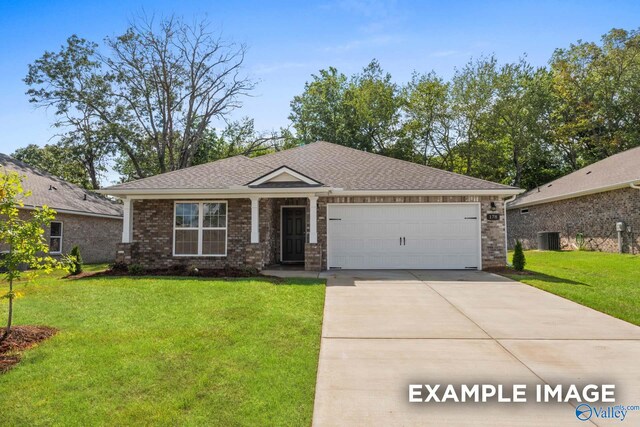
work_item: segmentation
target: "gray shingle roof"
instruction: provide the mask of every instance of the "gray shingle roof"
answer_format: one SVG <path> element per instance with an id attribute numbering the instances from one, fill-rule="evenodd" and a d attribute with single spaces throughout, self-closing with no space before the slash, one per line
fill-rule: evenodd
<path id="1" fill-rule="evenodd" d="M 0 173 L 14 171 L 24 176 L 23 189 L 32 191 L 32 195 L 24 200 L 25 207 L 39 207 L 46 205 L 54 209 L 67 211 L 80 214 L 93 214 L 122 217 L 122 209 L 121 205 L 93 192 L 84 189 L 61 179 L 36 169 L 7 155 L 0 153 Z"/>
<path id="2" fill-rule="evenodd" d="M 609 157 L 544 185 L 524 193 L 507 206 L 513 208 L 573 197 L 594 192 L 611 190 L 628 186 L 632 183 L 640 183 L 640 146 Z"/>
<path id="3" fill-rule="evenodd" d="M 512 187 L 383 156 L 365 152 L 335 144 L 322 141 L 251 159 L 243 156 L 238 156 L 110 187 L 105 190 L 186 189 L 227 189 L 234 186 L 242 186 L 282 166 L 286 166 L 328 186 L 349 191 L 354 190 L 517 190 Z"/>

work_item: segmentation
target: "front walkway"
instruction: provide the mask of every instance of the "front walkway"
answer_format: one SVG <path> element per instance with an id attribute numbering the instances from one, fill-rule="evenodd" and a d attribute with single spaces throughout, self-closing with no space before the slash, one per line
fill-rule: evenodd
<path id="1" fill-rule="evenodd" d="M 529 389 L 539 383 L 566 384 L 579 383 L 616 384 L 617 404 L 640 405 L 640 328 L 532 287 L 484 272 L 420 271 L 343 271 L 323 273 L 328 279 L 314 414 L 314 426 L 363 425 L 491 425 L 594 425 L 576 420 L 574 408 L 568 404 L 448 404 L 408 403 L 408 385 L 413 383 L 444 384 L 529 384 Z M 629 412 L 625 425 L 640 425 L 640 412 Z"/>

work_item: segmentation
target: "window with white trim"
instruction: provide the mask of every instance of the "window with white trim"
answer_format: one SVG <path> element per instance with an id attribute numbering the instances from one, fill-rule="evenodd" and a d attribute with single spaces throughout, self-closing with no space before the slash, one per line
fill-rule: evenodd
<path id="1" fill-rule="evenodd" d="M 50 223 L 49 244 L 49 253 L 54 254 L 61 254 L 62 250 L 63 223 L 59 221 L 53 221 Z"/>
<path id="2" fill-rule="evenodd" d="M 176 202 L 174 214 L 174 255 L 185 256 L 226 256 L 227 248 L 227 202 L 206 201 L 204 202 Z"/>

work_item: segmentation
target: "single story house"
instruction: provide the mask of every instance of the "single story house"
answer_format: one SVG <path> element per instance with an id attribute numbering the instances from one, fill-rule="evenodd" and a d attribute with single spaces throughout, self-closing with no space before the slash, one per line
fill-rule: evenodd
<path id="1" fill-rule="evenodd" d="M 507 205 L 508 242 L 511 248 L 519 239 L 527 250 L 538 248 L 537 237 L 538 232 L 553 232 L 560 233 L 561 249 L 575 249 L 579 247 L 598 251 L 615 252 L 638 253 L 640 246 L 640 146 L 609 157 L 523 194 Z"/>
<path id="2" fill-rule="evenodd" d="M 301 263 L 309 270 L 342 269 L 480 269 L 504 265 L 506 257 L 504 199 L 522 191 L 515 188 L 325 142 L 314 143 L 254 158 L 237 156 L 106 188 L 101 192 L 122 198 L 124 203 L 123 241 L 118 250 L 119 259 L 128 263 L 138 263 L 148 268 L 163 268 L 182 264 L 200 268 L 249 267 L 260 269 L 275 263 Z"/>
<path id="3" fill-rule="evenodd" d="M 0 153 L 0 173 L 15 172 L 23 176 L 23 189 L 31 191 L 32 195 L 24 200 L 25 207 L 19 212 L 25 219 L 35 207 L 48 206 L 58 212 L 45 233 L 49 244 L 49 252 L 54 256 L 70 252 L 74 245 L 79 246 L 84 262 L 90 263 L 113 262 L 117 243 L 121 242 L 122 218 L 122 205 L 105 197 L 82 188 L 34 168 L 7 155 Z"/>

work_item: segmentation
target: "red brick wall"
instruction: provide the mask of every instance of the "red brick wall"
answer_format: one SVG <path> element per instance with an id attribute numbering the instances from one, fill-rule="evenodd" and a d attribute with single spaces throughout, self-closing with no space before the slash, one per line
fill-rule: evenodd
<path id="1" fill-rule="evenodd" d="M 250 231 L 251 207 L 249 199 L 229 199 L 227 209 L 227 257 L 209 257 L 173 256 L 173 232 L 174 200 L 144 200 L 133 200 L 133 242 L 137 243 L 137 251 L 133 256 L 134 260 L 148 268 L 161 268 L 181 264 L 203 268 L 241 267 L 245 265 L 246 247 L 250 242 Z"/>
<path id="2" fill-rule="evenodd" d="M 562 249 L 577 249 L 576 235 L 582 232 L 588 249 L 609 252 L 618 252 L 616 225 L 619 220 L 632 227 L 632 232 L 623 232 L 624 252 L 637 254 L 640 250 L 640 191 L 629 188 L 616 190 L 527 207 L 529 213 L 521 214 L 519 208 L 509 210 L 507 219 L 509 248 L 513 248 L 516 240 L 521 240 L 525 249 L 537 249 L 537 232 L 547 231 L 560 232 Z"/>
<path id="3" fill-rule="evenodd" d="M 307 197 L 292 199 L 260 199 L 260 244 L 250 244 L 250 224 L 251 212 L 249 199 L 228 199 L 228 257 L 173 257 L 173 200 L 135 200 L 133 207 L 133 240 L 136 244 L 133 259 L 149 268 L 168 267 L 175 264 L 184 264 L 204 268 L 220 268 L 226 266 L 238 267 L 247 266 L 260 268 L 280 261 L 280 244 L 281 206 L 288 205 L 305 206 L 307 213 L 307 232 L 309 227 L 309 210 Z M 486 221 L 491 201 L 495 202 L 497 206 L 496 212 L 502 214 L 502 200 L 486 197 L 459 196 L 445 197 L 323 197 L 318 200 L 318 243 L 314 245 L 306 244 L 306 269 L 325 269 L 327 264 L 326 242 L 327 238 L 327 226 L 326 203 L 434 203 L 481 202 L 482 253 L 483 268 L 505 265 L 504 234 L 504 221 Z"/>

